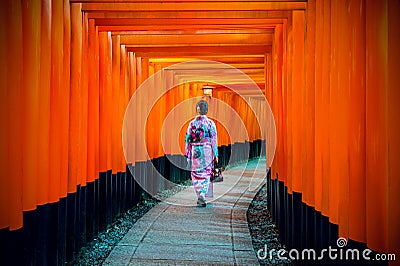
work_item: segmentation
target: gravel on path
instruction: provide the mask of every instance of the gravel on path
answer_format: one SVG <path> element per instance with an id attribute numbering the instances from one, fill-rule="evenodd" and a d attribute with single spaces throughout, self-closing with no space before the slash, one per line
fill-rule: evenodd
<path id="1" fill-rule="evenodd" d="M 255 252 L 259 254 L 258 258 L 260 265 L 288 265 L 292 262 L 289 260 L 283 260 L 277 259 L 277 251 L 281 249 L 285 249 L 285 247 L 280 241 L 278 229 L 274 223 L 271 215 L 267 207 L 267 186 L 263 185 L 255 196 L 248 209 L 247 214 L 248 224 Z M 272 256 L 270 256 L 270 252 L 273 248 L 276 252 L 272 252 Z M 265 254 L 265 250 L 267 250 L 267 254 Z"/>
<path id="2" fill-rule="evenodd" d="M 101 265 L 111 252 L 112 250 L 136 222 L 138 220 L 163 199 L 171 196 L 191 185 L 191 180 L 188 180 L 170 189 L 163 191 L 157 195 L 158 199 L 151 197 L 145 197 L 132 208 L 117 218 L 106 230 L 99 233 L 98 236 L 81 249 L 74 261 L 67 263 L 67 265 Z"/>

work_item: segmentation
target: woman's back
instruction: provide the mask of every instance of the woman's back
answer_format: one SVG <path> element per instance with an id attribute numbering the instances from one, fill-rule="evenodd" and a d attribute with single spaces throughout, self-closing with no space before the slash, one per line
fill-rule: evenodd
<path id="1" fill-rule="evenodd" d="M 185 145 L 185 154 L 190 164 L 191 174 L 193 185 L 198 198 L 197 203 L 201 206 L 206 206 L 205 196 L 209 189 L 210 179 L 213 163 L 218 157 L 217 133 L 215 123 L 210 119 L 206 117 L 208 110 L 208 105 L 206 101 L 202 100 L 197 103 L 196 109 L 198 114 L 195 119 L 191 121 L 186 132 Z"/>
<path id="2" fill-rule="evenodd" d="M 190 130 L 189 134 L 187 135 L 188 139 L 187 141 L 191 143 L 207 142 L 212 143 L 213 138 L 215 138 L 216 134 L 216 128 L 214 122 L 210 119 L 208 118 L 204 115 L 199 115 L 201 116 L 197 116 L 194 120 L 192 120 L 189 126 Z"/>

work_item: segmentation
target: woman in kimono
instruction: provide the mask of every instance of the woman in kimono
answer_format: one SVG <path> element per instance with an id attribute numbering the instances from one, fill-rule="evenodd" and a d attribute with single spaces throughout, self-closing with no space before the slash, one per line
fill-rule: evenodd
<path id="1" fill-rule="evenodd" d="M 208 112 L 208 103 L 201 99 L 196 105 L 196 109 L 197 115 L 195 119 L 191 121 L 186 132 L 185 145 L 185 154 L 191 166 L 191 176 L 193 185 L 198 199 L 197 204 L 204 207 L 206 206 L 206 201 L 205 197 L 209 188 L 211 172 L 215 161 L 217 164 L 218 160 L 218 154 L 217 133 L 215 123 L 205 116 Z"/>

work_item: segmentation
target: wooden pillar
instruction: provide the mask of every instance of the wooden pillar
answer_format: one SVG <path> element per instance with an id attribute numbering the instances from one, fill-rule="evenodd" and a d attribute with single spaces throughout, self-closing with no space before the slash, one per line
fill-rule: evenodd
<path id="1" fill-rule="evenodd" d="M 228 146 L 229 144 L 233 144 L 235 140 L 235 136 L 234 132 L 230 131 L 225 135 L 221 133 L 224 132 L 219 129 L 218 134 L 219 139 L 219 143 L 223 145 Z M 232 104 L 231 103 L 233 97 L 233 93 L 225 93 L 221 92 L 222 94 L 220 97 L 222 101 L 224 101 L 228 106 Z M 223 112 L 223 116 L 221 119 L 227 124 L 221 125 L 227 128 L 231 127 L 230 121 L 233 117 L 230 116 L 228 112 Z M 228 159 L 230 158 L 225 158 Z"/>
<path id="2" fill-rule="evenodd" d="M 305 81 L 303 101 L 303 106 L 304 114 L 302 118 L 302 136 L 304 140 L 304 144 L 302 152 L 302 158 L 304 158 L 302 184 L 302 189 L 303 193 L 302 200 L 310 206 L 314 206 L 314 184 L 315 152 L 315 75 L 315 26 L 316 28 L 315 19 L 315 0 L 310 0 L 307 5 L 307 11 L 306 15 L 307 22 L 305 46 L 306 44 L 305 53 Z"/>
<path id="3" fill-rule="evenodd" d="M 23 219 L 22 215 L 23 205 L 21 201 L 22 195 L 23 172 L 21 167 L 22 161 L 24 127 L 23 88 L 23 28 L 22 7 L 20 1 L 5 1 L 6 7 L 1 7 L 3 13 L 1 18 L 6 20 L 4 24 L 5 28 L 3 29 L 2 34 L 6 33 L 7 38 L 1 39 L 8 41 L 2 43 L 1 49 L 2 57 L 6 61 L 1 68 L 2 82 L 0 89 L 2 94 L 1 99 L 6 102 L 2 102 L 2 108 L 6 108 L 3 117 L 6 126 L 3 132 L 8 135 L 1 141 L 5 141 L 8 145 L 3 144 L 1 149 L 8 148 L 8 160 L 4 157 L 5 169 L 5 177 L 1 178 L 3 183 L 0 188 L 2 196 L 0 200 L 0 204 L 4 204 L 0 213 L 1 218 L 0 229 L 9 226 L 10 230 L 18 229 L 22 227 Z M 6 93 L 7 97 L 4 97 Z"/>
<path id="4" fill-rule="evenodd" d="M 99 73 L 98 34 L 94 19 L 90 19 L 88 23 L 88 62 L 89 72 L 90 74 L 88 78 L 88 132 L 87 159 L 88 157 L 87 166 L 87 176 L 88 182 L 94 181 L 98 176 L 98 162 L 99 118 Z"/>
<path id="5" fill-rule="evenodd" d="M 80 144 L 81 142 L 80 152 L 81 160 L 79 165 L 80 167 L 79 173 L 80 183 L 82 186 L 86 186 L 87 178 L 88 156 L 87 152 L 88 146 L 88 105 L 90 100 L 92 100 L 88 98 L 89 74 L 92 74 L 92 69 L 89 73 L 88 43 L 88 14 L 85 12 L 81 14 L 82 24 L 82 40 L 81 63 L 81 84 L 80 88 L 81 92 L 81 110 L 80 117 L 81 131 L 79 132 Z"/>
<path id="6" fill-rule="evenodd" d="M 154 110 L 155 114 L 159 114 L 156 116 L 158 128 L 161 128 L 166 116 L 166 104 L 167 104 L 165 95 L 159 96 L 161 96 L 158 101 L 156 110 L 155 108 Z M 154 86 L 158 89 L 155 89 L 158 91 L 165 92 L 165 85 L 162 79 L 157 79 L 156 78 Z M 163 144 L 159 141 L 159 146 L 157 144 L 156 157 L 160 157 L 165 155 Z M 160 72 L 158 71 L 163 71 L 161 65 L 156 63 L 155 68 L 155 72 L 159 72 L 160 73 L 160 77 L 163 77 L 164 72 Z M 189 92 L 188 84 L 186 84 L 187 88 L 184 89 Z M 161 139 L 161 135 L 158 135 L 159 140 Z"/>
<path id="7" fill-rule="evenodd" d="M 273 57 L 271 52 L 265 54 L 264 59 L 265 69 L 264 73 L 265 77 L 265 96 L 268 102 L 270 108 L 267 112 L 272 112 L 272 103 L 271 98 L 272 100 L 273 86 Z M 266 162 L 266 167 L 272 171 L 272 167 L 271 156 L 275 156 L 274 157 L 283 155 L 283 151 L 280 151 L 278 147 L 279 139 L 276 139 L 277 145 L 275 153 L 271 155 L 269 147 L 269 138 L 267 138 L 267 130 L 270 126 L 270 116 L 266 112 L 262 118 L 263 129 L 262 127 L 262 139 L 265 140 L 265 144 L 263 144 L 262 151 L 265 155 L 267 159 Z M 277 136 L 279 136 L 279 128 L 276 128 Z M 271 178 L 275 178 L 275 175 L 271 175 Z M 283 42 L 281 44 L 283 47 Z"/>
<path id="8" fill-rule="evenodd" d="M 22 20 L 23 40 L 23 93 L 23 114 L 24 120 L 23 137 L 24 141 L 23 144 L 24 150 L 21 163 L 23 170 L 22 195 L 23 209 L 27 211 L 35 209 L 37 200 L 38 164 L 37 144 L 38 138 L 39 128 L 37 127 L 39 118 L 40 60 L 40 43 L 41 21 L 36 18 L 41 18 L 41 3 L 38 1 L 31 1 L 27 0 L 22 2 Z"/>
<path id="9" fill-rule="evenodd" d="M 136 147 L 135 156 L 136 162 L 143 162 L 147 160 L 146 152 L 143 148 L 143 144 L 145 140 L 145 135 L 144 128 L 136 126 L 135 129 L 136 143 Z M 138 88 L 148 77 L 148 60 L 144 58 L 138 57 L 136 63 L 136 71 L 137 69 L 136 76 L 137 80 L 136 80 Z M 142 105 L 144 108 L 147 104 L 146 98 L 145 96 L 147 92 L 145 91 L 140 91 L 140 99 L 138 99 L 137 104 L 139 106 L 135 106 L 135 112 L 138 112 L 134 115 L 139 119 L 136 121 L 136 125 L 144 125 L 145 121 L 145 117 L 143 117 L 142 110 L 143 110 Z"/>
<path id="10" fill-rule="evenodd" d="M 158 135 L 157 137 L 157 132 L 159 132 L 156 122 L 157 120 L 155 112 L 150 109 L 150 111 L 149 115 L 146 119 L 145 125 L 146 129 L 146 133 L 145 134 L 146 138 L 146 142 L 147 152 L 150 158 L 150 159 L 155 158 L 155 150 L 158 145 L 160 145 Z M 146 82 L 147 85 L 148 99 L 153 99 L 155 95 L 154 84 L 154 79 L 148 79 Z M 154 64 L 152 63 L 148 63 L 148 67 L 149 77 L 151 77 L 154 73 Z M 154 107 L 155 102 L 149 102 L 148 100 L 148 103 L 147 108 L 151 108 L 152 105 Z"/>
<path id="11" fill-rule="evenodd" d="M 165 74 L 165 84 L 167 92 L 166 93 L 166 116 L 168 116 L 172 109 L 175 103 L 174 100 L 173 90 L 171 87 L 173 83 L 173 81 L 174 75 L 173 70 L 168 70 L 164 72 Z M 169 135 L 167 135 L 165 146 L 165 152 L 168 156 L 173 154 L 172 140 L 173 141 Z"/>
<path id="12" fill-rule="evenodd" d="M 130 79 L 129 94 L 129 98 L 131 98 L 134 93 L 135 92 L 137 87 L 136 76 L 136 57 L 135 53 L 131 52 L 129 52 L 130 73 Z"/>
<path id="13" fill-rule="evenodd" d="M 111 144 L 112 154 L 112 173 L 116 174 L 119 167 L 118 166 L 120 161 L 119 153 L 120 139 L 119 120 L 118 108 L 120 89 L 120 55 L 120 35 L 112 35 L 112 100 L 110 103 L 111 105 L 109 110 L 111 118 L 111 134 L 112 140 Z"/>
<path id="14" fill-rule="evenodd" d="M 9 165 L 9 158 L 11 157 L 8 153 L 8 143 L 10 139 L 8 130 L 0 130 L 0 167 L 5 170 L 4 174 L 6 178 L 0 178 L 0 228 L 2 229 L 9 226 L 11 210 L 9 208 L 9 197 L 8 193 L 9 181 L 8 177 L 12 174 L 12 169 Z M 11 126 L 8 124 L 7 111 L 8 107 L 7 98 L 8 94 L 7 89 L 7 81 L 8 83 L 7 74 L 7 58 L 8 46 L 6 41 L 2 41 L 0 44 L 0 93 L 0 123 L 5 126 Z M 7 27 L 8 23 L 7 13 L 10 12 L 5 2 L 2 2 L 0 8 L 0 40 L 7 40 Z"/>
<path id="15" fill-rule="evenodd" d="M 70 5 L 68 0 L 64 0 L 63 4 L 63 65 L 62 88 L 59 92 L 60 92 L 60 96 L 59 96 L 62 100 L 59 107 L 60 113 L 60 132 L 61 144 L 60 151 L 61 153 L 60 158 L 61 162 L 60 169 L 61 176 L 60 177 L 60 197 L 66 197 L 68 190 L 68 180 L 69 158 L 69 122 L 70 100 L 70 77 L 71 67 L 70 63 L 71 47 L 71 22 Z"/>
<path id="16" fill-rule="evenodd" d="M 365 160 L 366 156 L 365 151 L 365 96 L 366 92 L 365 81 L 365 54 L 365 8 L 364 1 L 358 0 L 350 2 L 349 13 L 348 15 L 350 19 L 348 27 L 351 33 L 349 43 L 351 54 L 351 59 L 349 72 L 350 76 L 349 109 L 348 131 L 349 135 L 348 139 L 349 151 L 349 198 L 348 203 L 349 215 L 349 237 L 357 241 L 366 242 L 365 233 L 366 228 L 365 183 Z"/>
<path id="17" fill-rule="evenodd" d="M 135 142 L 128 138 L 133 135 L 135 131 L 135 127 L 136 119 L 125 119 L 124 132 L 123 143 L 125 150 L 126 159 L 128 164 L 135 165 Z M 128 100 L 131 105 L 131 100 L 134 93 L 136 89 L 136 63 L 135 54 L 132 52 L 128 52 L 128 66 L 129 84 L 128 91 L 129 95 Z M 126 114 L 129 115 L 129 113 Z"/>
<path id="18" fill-rule="evenodd" d="M 400 230 L 391 227 L 399 227 L 400 214 L 393 201 L 399 192 L 398 167 L 395 159 L 398 153 L 399 143 L 394 136 L 397 131 L 399 122 L 397 117 L 398 105 L 392 98 L 398 95 L 398 78 L 394 71 L 398 66 L 399 54 L 395 47 L 399 44 L 398 31 L 398 24 L 394 14 L 400 10 L 398 2 L 385 1 L 380 2 L 366 1 L 366 8 L 366 125 L 366 171 L 367 175 L 366 182 L 366 212 L 367 222 L 366 226 L 367 242 L 369 246 L 383 252 L 395 252 L 399 245 L 397 239 Z M 381 230 L 376 230 L 379 223 Z M 372 191 L 376 197 L 371 195 Z"/>
<path id="19" fill-rule="evenodd" d="M 329 216 L 329 143 L 326 138 L 329 134 L 329 124 L 330 118 L 329 114 L 330 90 L 330 48 L 331 37 L 330 28 L 330 1 L 316 1 L 316 67 L 315 96 L 315 183 L 315 206 L 317 210 L 322 212 L 323 215 Z"/>
<path id="20" fill-rule="evenodd" d="M 50 154 L 48 165 L 50 176 L 48 190 L 50 202 L 57 202 L 66 192 L 65 190 L 61 191 L 61 169 L 62 155 L 61 148 L 65 139 L 63 139 L 62 127 L 66 122 L 60 118 L 63 111 L 60 109 L 64 106 L 63 102 L 67 100 L 63 96 L 64 90 L 69 91 L 69 88 L 65 88 L 63 81 L 63 69 L 64 65 L 63 60 L 64 41 L 63 12 L 63 2 L 53 0 L 52 3 L 52 15 L 51 38 L 51 78 L 50 101 L 50 114 L 49 118 L 50 122 L 49 138 Z"/>
<path id="21" fill-rule="evenodd" d="M 94 124 L 95 128 L 94 127 L 95 141 L 95 171 L 96 177 L 99 177 L 100 167 L 100 144 L 99 140 L 100 136 L 100 54 L 99 39 L 99 35 L 98 26 L 96 26 L 95 41 L 95 69 L 97 70 L 95 73 L 95 81 L 94 88 L 96 89 L 94 94 L 92 95 L 95 99 L 93 106 L 93 110 L 95 110 L 95 114 L 93 119 L 95 120 Z"/>
<path id="22" fill-rule="evenodd" d="M 389 185 L 387 162 L 388 162 L 387 115 L 388 84 L 387 75 L 387 63 L 388 57 L 387 52 L 388 30 L 387 1 L 366 1 L 366 111 L 366 209 L 366 233 L 367 243 L 370 248 L 381 251 L 387 251 L 388 227 L 388 188 Z"/>
<path id="23" fill-rule="evenodd" d="M 140 113 L 138 112 L 141 112 L 143 102 L 140 100 L 137 101 L 137 106 L 136 106 L 132 108 L 136 108 L 137 111 L 134 116 L 134 117 L 138 118 L 134 120 L 134 130 L 136 138 L 135 139 L 135 152 L 134 150 L 135 158 L 135 162 L 138 162 L 146 160 L 145 159 L 143 155 L 143 152 L 141 148 L 143 146 L 141 141 L 143 141 L 143 129 L 136 125 L 142 125 L 143 121 Z M 139 89 L 140 86 L 142 82 L 142 58 L 140 57 L 136 57 L 136 90 Z M 136 98 L 139 95 L 135 95 Z"/>
<path id="24" fill-rule="evenodd" d="M 136 89 L 138 89 L 140 85 L 141 85 L 143 81 L 142 64 L 142 57 L 136 57 Z"/>
<path id="25" fill-rule="evenodd" d="M 400 77 L 397 70 L 400 68 L 400 53 L 398 47 L 400 47 L 400 36 L 399 32 L 400 24 L 397 18 L 400 11 L 400 1 L 388 1 L 388 36 L 389 40 L 388 45 L 388 107 L 387 111 L 388 115 L 388 143 L 389 147 L 388 158 L 388 176 L 389 180 L 388 199 L 389 204 L 388 207 L 389 212 L 388 225 L 388 234 L 389 236 L 388 251 L 392 253 L 396 252 L 396 259 L 399 255 L 400 245 L 400 209 L 397 202 L 400 191 L 400 164 L 397 162 L 400 157 L 400 142 L 397 134 L 400 132 L 400 118 L 399 120 L 400 108 L 398 102 L 400 98 Z"/>
<path id="26" fill-rule="evenodd" d="M 82 62 L 82 23 L 81 4 L 71 4 L 71 66 L 70 113 L 69 119 L 70 123 L 69 132 L 69 165 L 68 192 L 76 192 L 76 185 L 80 183 L 81 173 L 81 142 L 80 133 L 82 130 L 81 117 L 80 119 L 82 102 L 81 90 Z"/>
<path id="27" fill-rule="evenodd" d="M 52 21 L 52 9 L 51 0 L 41 0 L 41 11 L 40 56 L 40 80 L 38 100 L 39 100 L 38 106 L 39 110 L 38 111 L 39 117 L 37 126 L 38 130 L 37 155 L 38 178 L 37 195 L 37 204 L 43 205 L 47 203 L 49 194 L 49 151 L 50 111 L 50 96 L 51 74 L 51 37 L 52 31 L 51 27 Z"/>
<path id="28" fill-rule="evenodd" d="M 285 62 L 286 64 L 286 78 L 285 82 L 286 86 L 283 86 L 284 90 L 284 101 L 285 109 L 284 107 L 285 121 L 285 128 L 284 126 L 285 134 L 284 139 L 286 139 L 284 148 L 286 171 L 286 175 L 278 180 L 283 181 L 284 179 L 286 185 L 288 189 L 288 193 L 292 194 L 292 187 L 293 165 L 293 157 L 292 124 L 292 111 L 293 107 L 292 102 L 292 78 L 293 50 L 293 40 L 292 27 L 291 22 L 287 24 L 286 54 Z"/>
<path id="29" fill-rule="evenodd" d="M 315 44 L 316 32 L 316 0 L 308 0 L 306 19 L 307 19 L 306 26 L 306 38 L 305 43 L 306 47 L 305 54 L 305 80 L 304 105 L 304 113 L 302 123 L 303 124 L 302 131 L 302 135 L 304 139 L 302 149 L 302 157 L 304 161 L 302 187 L 303 194 L 302 198 L 304 202 L 310 206 L 314 206 L 315 204 L 314 190 L 315 168 L 315 74 L 315 55 L 316 49 Z"/>
<path id="30" fill-rule="evenodd" d="M 118 172 L 125 172 L 126 168 L 126 161 L 123 153 L 123 149 L 121 141 L 122 126 L 125 112 L 129 99 L 128 64 L 128 56 L 125 45 L 121 45 L 121 60 L 120 83 L 120 93 L 119 116 L 119 139 L 120 153 L 119 151 L 120 162 Z"/>
<path id="31" fill-rule="evenodd" d="M 110 108 L 111 89 L 112 85 L 111 80 L 111 55 L 111 32 L 99 32 L 99 102 L 99 171 L 104 172 L 111 169 L 111 139 L 110 128 L 111 128 L 109 108 Z"/>
<path id="32" fill-rule="evenodd" d="M 330 7 L 331 27 L 330 29 L 331 35 L 330 66 L 330 76 L 329 74 L 330 91 L 328 108 L 330 120 L 328 135 L 325 137 L 328 139 L 329 151 L 328 158 L 330 166 L 328 174 L 329 180 L 328 182 L 329 186 L 329 220 L 331 223 L 338 224 L 339 200 L 339 193 L 340 185 L 339 173 L 342 169 L 337 169 L 339 160 L 336 157 L 336 153 L 340 152 L 337 146 L 339 141 L 338 136 L 343 129 L 336 129 L 342 125 L 339 120 L 338 109 L 340 93 L 339 91 L 338 76 L 338 72 L 340 71 L 339 64 L 339 55 L 338 51 L 339 37 L 339 33 L 338 24 L 340 19 L 338 13 L 337 1 L 331 1 Z"/>
<path id="33" fill-rule="evenodd" d="M 274 48 L 275 54 L 273 60 L 274 68 L 274 87 L 272 95 L 272 100 L 273 106 L 272 110 L 274 114 L 277 138 L 276 139 L 276 149 L 277 153 L 275 155 L 277 162 L 276 166 L 277 172 L 272 172 L 271 178 L 275 178 L 278 172 L 279 180 L 285 180 L 287 177 L 287 170 L 285 164 L 285 155 L 286 157 L 284 146 L 285 114 L 283 110 L 283 93 L 284 67 L 285 43 L 286 27 L 282 24 L 278 24 L 276 28 L 274 43 Z M 268 144 L 269 149 L 268 153 L 272 156 L 271 152 L 271 144 Z M 273 121 L 269 121 L 269 129 L 272 125 Z"/>
<path id="34" fill-rule="evenodd" d="M 185 136 L 182 131 L 181 129 L 183 125 L 181 122 L 182 122 L 184 117 L 186 117 L 186 114 L 180 111 L 177 114 L 179 118 L 179 119 L 175 121 L 179 121 L 179 124 L 175 124 L 176 129 L 177 139 L 177 154 L 184 154 L 184 149 L 181 149 L 181 145 L 183 144 L 185 140 Z M 179 97 L 179 103 L 176 104 L 178 104 L 182 103 L 185 99 L 186 89 L 185 84 L 180 84 L 178 89 Z M 209 101 L 209 115 L 211 116 L 215 116 L 215 108 L 211 101 L 210 103 Z M 182 80 L 178 81 L 182 83 Z"/>
<path id="35" fill-rule="evenodd" d="M 292 36 L 293 40 L 292 61 L 292 82 L 291 86 L 292 104 L 292 142 L 292 157 L 292 177 L 293 191 L 301 192 L 302 182 L 302 167 L 303 169 L 302 161 L 302 144 L 304 140 L 302 137 L 302 118 L 304 114 L 303 105 L 303 95 L 305 90 L 304 65 L 305 67 L 304 52 L 305 41 L 304 37 L 305 31 L 305 15 L 303 10 L 298 11 L 294 10 L 292 13 Z"/>
<path id="36" fill-rule="evenodd" d="M 339 225 L 339 236 L 348 238 L 349 214 L 349 122 L 350 113 L 349 108 L 350 83 L 351 59 L 352 54 L 351 52 L 350 39 L 352 34 L 349 27 L 350 19 L 348 5 L 345 3 L 332 3 L 332 24 L 336 24 L 336 28 L 335 37 L 332 41 L 332 45 L 336 46 L 337 54 L 337 72 L 331 71 L 331 81 L 334 80 L 337 84 L 334 90 L 331 90 L 331 115 L 335 134 L 331 135 L 331 183 L 335 183 L 336 188 L 335 192 L 331 190 L 331 194 L 335 194 L 338 209 L 337 218 L 337 222 Z M 331 126 L 331 133 L 333 129 Z M 333 184 L 331 187 L 335 187 Z"/>
<path id="37" fill-rule="evenodd" d="M 147 80 L 150 75 L 150 69 L 149 62 L 148 58 L 143 58 L 142 56 L 141 61 L 142 80 L 141 84 L 145 83 L 143 82 L 148 82 Z M 148 117 L 145 117 L 144 114 L 143 109 L 148 108 L 149 104 L 149 98 L 150 94 L 151 94 L 149 90 L 146 90 L 144 94 L 141 95 L 145 96 L 141 98 L 142 103 L 145 108 L 141 109 L 141 118 L 144 126 L 145 124 L 146 126 L 146 121 Z M 145 144 L 146 149 L 144 150 L 141 151 L 142 159 L 143 161 L 147 161 L 149 159 L 147 150 L 146 150 L 148 148 L 146 139 L 146 135 L 145 128 L 140 128 L 139 130 L 143 131 L 141 142 L 142 140 Z"/>

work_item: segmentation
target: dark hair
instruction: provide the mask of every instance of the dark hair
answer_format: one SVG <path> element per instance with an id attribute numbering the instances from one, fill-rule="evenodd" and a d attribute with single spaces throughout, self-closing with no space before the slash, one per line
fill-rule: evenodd
<path id="1" fill-rule="evenodd" d="M 198 106 L 200 110 L 199 111 L 200 115 L 206 115 L 208 112 L 208 103 L 204 100 L 200 100 L 196 105 L 196 110 Z"/>

